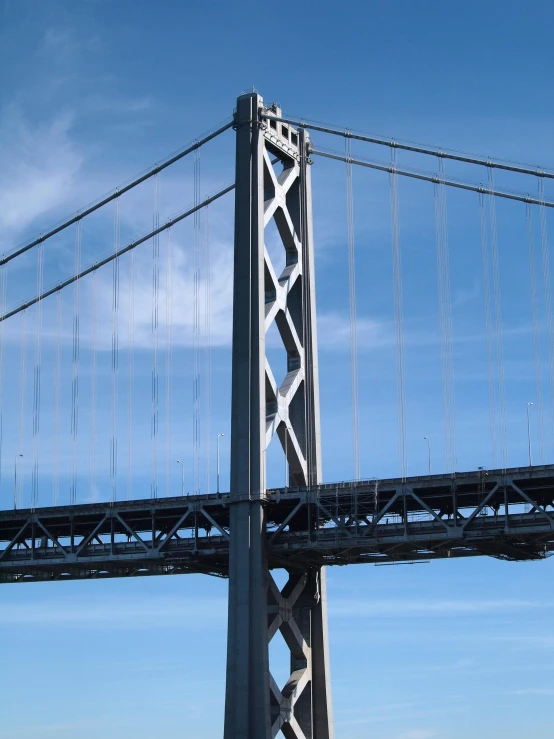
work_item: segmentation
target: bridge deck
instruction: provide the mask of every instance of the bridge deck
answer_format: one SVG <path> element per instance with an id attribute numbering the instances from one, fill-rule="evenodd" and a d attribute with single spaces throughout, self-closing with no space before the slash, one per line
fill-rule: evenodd
<path id="1" fill-rule="evenodd" d="M 417 477 L 405 479 L 371 480 L 322 485 L 310 488 L 268 490 L 266 503 L 267 541 L 270 567 L 304 568 L 323 564 L 386 563 L 481 555 L 511 560 L 542 559 L 554 551 L 554 465 Z M 225 577 L 228 569 L 230 496 L 225 494 L 138 500 L 0 512 L 0 583 L 201 572 Z"/>

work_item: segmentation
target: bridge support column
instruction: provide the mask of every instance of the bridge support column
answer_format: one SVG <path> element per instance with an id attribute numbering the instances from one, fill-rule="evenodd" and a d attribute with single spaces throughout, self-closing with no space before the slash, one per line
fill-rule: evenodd
<path id="1" fill-rule="evenodd" d="M 321 480 L 319 406 L 309 148 L 308 135 L 274 120 L 281 113 L 276 107 L 266 108 L 256 92 L 239 96 L 236 115 L 237 146 L 236 164 L 231 471 L 229 597 L 225 739 L 269 739 L 280 733 L 288 739 L 333 739 L 328 658 L 325 572 L 317 569 L 289 573 L 289 581 L 281 593 L 269 572 L 271 558 L 266 531 L 266 449 L 274 434 L 279 438 L 288 462 L 290 486 L 316 485 Z M 276 684 L 269 671 L 268 645 L 279 628 L 291 653 L 291 677 L 281 689 Z M 265 334 L 275 320 L 287 359 L 287 375 L 278 386 L 265 353 Z M 278 276 L 264 244 L 264 230 L 273 219 L 284 249 L 285 266 Z"/>
<path id="2" fill-rule="evenodd" d="M 306 737 L 328 738 L 332 736 L 330 709 L 331 701 L 328 655 L 325 570 L 316 569 L 306 572 L 290 572 L 288 582 L 280 592 L 270 574 L 269 632 L 269 642 L 279 629 L 291 653 L 291 675 L 281 690 L 270 675 L 272 736 L 276 736 L 279 730 L 289 739 L 302 739 Z"/>

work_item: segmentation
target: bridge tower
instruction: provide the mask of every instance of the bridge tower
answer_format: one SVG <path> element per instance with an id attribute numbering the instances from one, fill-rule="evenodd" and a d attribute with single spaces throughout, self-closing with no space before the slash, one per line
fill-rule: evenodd
<path id="1" fill-rule="evenodd" d="M 225 723 L 225 739 L 271 739 L 281 730 L 287 739 L 333 739 L 328 646 L 325 571 L 318 568 L 290 572 L 286 585 L 280 591 L 269 570 L 265 518 L 266 476 L 266 448 L 276 433 L 287 457 L 290 486 L 316 485 L 321 479 L 320 431 L 309 141 L 308 133 L 273 120 L 281 115 L 277 107 L 266 108 L 260 95 L 254 92 L 238 97 L 236 116 L 236 185 L 234 269 L 229 599 Z M 268 646 L 279 629 L 290 651 L 290 677 L 284 686 L 277 685 L 270 672 Z M 266 356 L 266 331 L 275 320 L 287 357 L 287 375 L 278 387 Z M 285 267 L 280 275 L 276 274 L 264 243 L 265 228 L 273 218 L 285 252 Z"/>

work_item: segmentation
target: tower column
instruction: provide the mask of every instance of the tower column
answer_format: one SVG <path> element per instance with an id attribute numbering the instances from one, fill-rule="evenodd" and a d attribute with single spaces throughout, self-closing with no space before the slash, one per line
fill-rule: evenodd
<path id="1" fill-rule="evenodd" d="M 266 535 L 266 448 L 276 434 L 287 457 L 290 485 L 306 486 L 320 483 L 321 473 L 313 247 L 308 135 L 279 122 L 279 108 L 266 108 L 261 97 L 255 92 L 238 97 L 236 117 L 237 144 L 236 161 L 231 455 L 229 599 L 225 739 L 269 739 L 280 733 L 288 739 L 332 739 L 324 570 L 289 573 L 288 585 L 280 592 L 269 572 L 271 558 Z M 268 645 L 279 629 L 291 653 L 291 676 L 284 686 L 277 686 L 269 671 Z M 266 356 L 265 335 L 275 321 L 287 356 L 287 375 L 278 386 Z M 273 219 L 285 252 L 285 268 L 277 275 L 264 244 L 264 229 Z"/>

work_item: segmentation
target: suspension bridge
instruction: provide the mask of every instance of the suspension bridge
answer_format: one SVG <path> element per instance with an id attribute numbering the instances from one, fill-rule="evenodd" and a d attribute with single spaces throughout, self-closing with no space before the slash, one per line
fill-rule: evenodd
<path id="1" fill-rule="evenodd" d="M 213 131 L 36 238 L 6 251 L 0 262 L 0 583 L 199 573 L 229 578 L 229 604 L 225 738 L 255 739 L 271 737 L 330 739 L 333 735 L 325 573 L 327 565 L 396 563 L 484 555 L 511 561 L 545 559 L 554 549 L 554 466 L 547 464 L 554 404 L 554 349 L 547 216 L 554 205 L 544 190 L 554 174 L 543 169 L 400 142 L 286 116 L 254 91 L 239 96 L 234 116 Z M 350 360 L 347 376 L 335 380 L 350 387 L 351 415 L 348 430 L 352 452 L 352 480 L 330 483 L 322 475 L 318 353 L 311 175 L 322 161 L 344 169 Z M 355 220 L 355 170 L 374 172 L 380 193 L 388 192 L 394 369 L 398 470 L 396 476 L 362 479 L 365 456 L 385 453 L 361 442 L 360 392 L 368 381 L 359 379 L 360 278 Z M 401 230 L 399 181 L 423 182 L 433 221 L 444 468 L 432 475 L 430 450 L 426 474 L 409 475 L 410 423 L 410 352 L 405 340 L 410 277 Z M 488 465 L 466 471 L 458 469 L 459 423 L 456 401 L 456 331 L 453 325 L 455 270 L 446 191 L 464 193 L 464 219 L 476 215 L 484 331 L 478 343 L 488 391 L 478 400 L 487 407 Z M 216 322 L 231 322 L 228 308 L 214 316 L 213 301 L 227 290 L 232 300 L 232 346 L 230 492 L 220 491 L 219 432 L 217 436 L 217 485 L 210 476 Z M 533 402 L 512 388 L 505 366 L 511 350 L 505 314 L 526 315 L 533 375 Z M 517 289 L 502 280 L 505 257 L 497 212 L 500 202 L 523 216 L 526 273 L 517 261 Z M 200 153 L 211 145 L 229 149 L 229 130 L 235 131 L 235 180 L 204 195 Z M 172 170 L 192 159 L 193 203 L 165 220 L 160 214 Z M 233 270 L 214 263 L 213 234 L 231 215 L 213 209 L 234 196 Z M 513 464 L 510 449 L 512 403 L 527 409 L 528 464 Z M 279 631 L 290 652 L 290 677 L 283 686 L 274 682 L 269 663 L 269 643 Z M 536 410 L 539 464 L 533 464 L 530 413 Z M 353 145 L 388 151 L 388 162 L 353 152 Z M 287 585 L 279 589 L 271 572 L 280 568 L 288 573 Z M 268 454 L 274 436 L 283 452 L 276 462 Z M 427 170 L 398 161 L 400 155 L 426 162 Z M 513 187 L 497 186 L 496 174 L 514 177 Z M 463 177 L 445 173 L 449 163 L 463 168 Z M 325 142 L 343 140 L 343 151 L 325 147 Z M 137 235 L 146 218 L 152 223 Z"/>

